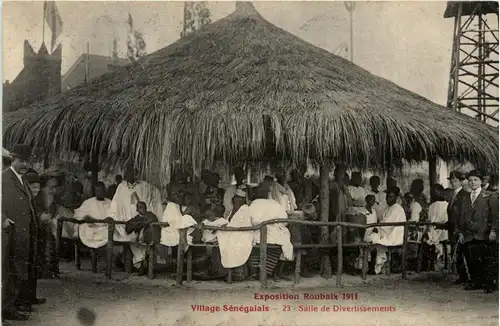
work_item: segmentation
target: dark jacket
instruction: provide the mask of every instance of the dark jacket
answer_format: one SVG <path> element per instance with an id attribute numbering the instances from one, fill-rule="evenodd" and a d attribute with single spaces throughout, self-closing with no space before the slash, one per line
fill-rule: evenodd
<path id="1" fill-rule="evenodd" d="M 2 221 L 8 218 L 14 222 L 12 233 L 11 253 L 14 269 L 11 273 L 15 273 L 18 278 L 22 280 L 27 280 L 28 276 L 33 277 L 35 273 L 37 250 L 38 221 L 34 205 L 33 197 L 29 189 L 26 181 L 22 184 L 13 171 L 9 168 L 2 172 Z"/>
<path id="2" fill-rule="evenodd" d="M 466 197 L 470 197 L 470 193 L 465 190 L 462 188 L 457 194 L 456 196 L 452 197 L 448 205 L 447 211 L 448 217 L 449 230 L 455 230 L 457 226 L 460 216 L 460 206 L 461 202 L 465 200 Z M 454 190 L 451 191 L 453 191 L 452 196 L 454 195 Z"/>
<path id="3" fill-rule="evenodd" d="M 459 221 L 455 231 L 462 233 L 465 241 L 471 241 L 472 239 L 481 240 L 488 240 L 489 232 L 493 229 L 498 235 L 499 198 L 497 194 L 482 190 L 473 204 L 471 203 L 470 194 L 466 196 L 460 201 L 459 212 Z"/>

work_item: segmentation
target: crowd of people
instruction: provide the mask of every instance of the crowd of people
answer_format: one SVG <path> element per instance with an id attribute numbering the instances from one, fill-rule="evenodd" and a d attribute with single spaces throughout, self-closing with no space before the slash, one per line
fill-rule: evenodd
<path id="1" fill-rule="evenodd" d="M 143 276 L 147 270 L 148 243 L 157 242 L 159 259 L 165 256 L 167 248 L 176 249 L 180 241 L 180 229 L 188 229 L 187 245 L 198 243 L 219 244 L 214 247 L 192 247 L 194 277 L 202 279 L 224 279 L 228 268 L 235 268 L 234 278 L 257 277 L 260 251 L 253 246 L 260 242 L 260 231 L 213 231 L 194 228 L 198 224 L 222 227 L 254 226 L 268 220 L 283 219 L 283 223 L 270 224 L 267 228 L 267 243 L 279 245 L 267 249 L 266 272 L 277 280 L 285 278 L 295 254 L 303 254 L 301 276 L 307 277 L 321 272 L 321 256 L 330 256 L 333 263 L 337 259 L 335 250 L 308 249 L 294 252 L 293 244 L 315 244 L 321 241 L 319 228 L 287 224 L 285 220 L 294 218 L 312 220 L 319 219 L 319 183 L 315 178 L 305 177 L 303 171 L 293 170 L 289 181 L 285 168 L 275 176 L 267 175 L 256 187 L 245 184 L 245 172 L 240 166 L 233 169 L 235 182 L 225 189 L 220 188 L 220 175 L 204 169 L 196 182 L 183 174 L 174 174 L 165 199 L 157 187 L 139 178 L 132 164 L 124 166 L 124 176 L 117 175 L 114 183 L 107 187 L 103 182 L 92 180 L 90 171 L 82 178 L 51 170 L 39 175 L 29 167 L 31 148 L 18 144 L 10 152 L 10 164 L 5 165 L 2 174 L 2 258 L 2 315 L 4 319 L 27 320 L 34 305 L 46 302 L 36 296 L 37 278 L 58 278 L 58 267 L 55 246 L 57 219 L 62 216 L 90 222 L 79 225 L 67 222 L 63 224 L 63 238 L 67 241 L 81 241 L 86 247 L 103 250 L 108 239 L 106 220 L 125 221 L 123 225 L 116 225 L 113 240 L 130 243 L 135 272 Z M 415 179 L 406 193 L 402 193 L 394 178 L 388 178 L 385 190 L 381 190 L 381 179 L 377 176 L 371 176 L 367 189 L 363 185 L 363 175 L 357 171 L 347 174 L 345 166 L 338 166 L 330 183 L 329 220 L 369 224 L 381 222 L 428 221 L 443 224 L 447 227 L 414 227 L 409 231 L 410 261 L 425 251 L 428 269 L 437 268 L 446 250 L 454 252 L 460 278 L 457 282 L 464 283 L 467 290 L 482 289 L 489 293 L 497 287 L 498 241 L 498 175 L 488 175 L 477 169 L 466 174 L 456 171 L 451 173 L 449 179 L 451 187 L 446 189 L 440 184 L 432 185 L 429 199 L 424 193 L 424 181 Z M 370 256 L 370 273 L 381 274 L 391 260 L 396 266 L 400 255 L 388 260 L 388 247 L 402 246 L 405 228 L 384 226 L 362 229 L 344 228 L 344 242 L 371 242 L 373 250 Z M 363 257 L 357 249 L 344 255 L 346 270 L 358 272 L 362 267 Z M 124 269 L 123 253 L 119 253 L 114 262 L 105 262 Z M 329 241 L 334 245 L 337 240 L 337 229 L 331 228 Z M 152 227 L 151 222 L 168 222 L 168 228 Z"/>

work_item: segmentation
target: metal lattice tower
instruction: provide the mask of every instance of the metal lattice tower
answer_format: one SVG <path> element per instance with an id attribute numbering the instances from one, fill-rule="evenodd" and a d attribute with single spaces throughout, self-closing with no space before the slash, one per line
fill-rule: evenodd
<path id="1" fill-rule="evenodd" d="M 473 116 L 489 125 L 498 126 L 499 86 L 498 87 L 499 72 L 498 61 L 499 57 L 498 20 L 498 2 L 486 1 L 466 1 L 462 2 L 455 1 L 448 2 L 444 18 L 454 18 L 454 28 L 453 43 L 447 105 L 454 110 Z"/>

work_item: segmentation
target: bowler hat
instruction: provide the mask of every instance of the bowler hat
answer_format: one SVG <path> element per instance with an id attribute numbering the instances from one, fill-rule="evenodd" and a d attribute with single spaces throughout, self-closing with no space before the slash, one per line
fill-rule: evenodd
<path id="1" fill-rule="evenodd" d="M 467 177 L 469 178 L 472 177 L 477 177 L 482 180 L 483 178 L 483 173 L 482 175 L 481 171 L 477 170 L 474 170 L 469 172 Z"/>
<path id="2" fill-rule="evenodd" d="M 460 180 L 464 180 L 465 178 L 465 177 L 464 173 L 463 173 L 459 171 L 452 171 L 449 176 L 448 180 L 450 180 L 454 178 L 456 178 Z"/>
<path id="3" fill-rule="evenodd" d="M 26 161 L 30 159 L 32 150 L 30 146 L 29 145 L 21 144 L 17 144 L 11 149 L 10 153 L 12 157 L 21 159 L 22 160 Z"/>

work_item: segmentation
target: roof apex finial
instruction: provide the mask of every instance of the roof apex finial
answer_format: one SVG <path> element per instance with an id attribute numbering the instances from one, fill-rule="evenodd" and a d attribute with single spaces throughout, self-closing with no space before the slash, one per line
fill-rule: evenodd
<path id="1" fill-rule="evenodd" d="M 258 14 L 252 2 L 248 1 L 237 1 L 235 7 L 235 13 L 236 13 L 247 16 L 254 15 Z"/>

